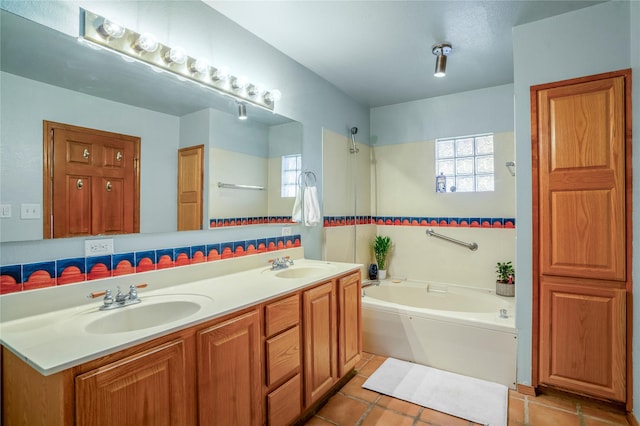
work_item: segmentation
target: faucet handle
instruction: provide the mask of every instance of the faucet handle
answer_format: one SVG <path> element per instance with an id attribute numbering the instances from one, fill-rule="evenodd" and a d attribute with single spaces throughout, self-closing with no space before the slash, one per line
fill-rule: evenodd
<path id="1" fill-rule="evenodd" d="M 137 287 L 134 285 L 130 285 L 129 290 L 129 292 L 128 296 L 129 300 L 135 300 L 138 298 Z"/>
<path id="2" fill-rule="evenodd" d="M 104 306 L 109 306 L 113 304 L 114 300 L 113 296 L 112 295 L 112 291 L 108 289 L 104 291 L 104 297 L 103 302 Z"/>

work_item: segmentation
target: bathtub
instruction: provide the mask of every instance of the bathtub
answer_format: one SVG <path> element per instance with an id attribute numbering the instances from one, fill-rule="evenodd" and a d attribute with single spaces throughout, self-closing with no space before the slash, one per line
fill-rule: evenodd
<path id="1" fill-rule="evenodd" d="M 363 321 L 363 349 L 367 352 L 418 363 L 440 369 L 503 384 L 511 388 L 516 387 L 516 338 L 513 298 L 501 297 L 490 291 L 459 286 L 411 281 L 393 282 L 385 279 L 379 286 L 369 286 L 363 289 L 362 309 Z M 500 310 L 506 310 L 506 318 L 501 317 Z"/>

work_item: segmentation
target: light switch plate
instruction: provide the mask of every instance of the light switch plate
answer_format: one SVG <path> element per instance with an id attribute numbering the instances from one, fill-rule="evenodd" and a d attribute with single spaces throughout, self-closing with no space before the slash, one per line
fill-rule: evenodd
<path id="1" fill-rule="evenodd" d="M 40 204 L 21 204 L 21 214 L 20 219 L 41 219 L 41 209 Z"/>
<path id="2" fill-rule="evenodd" d="M 11 204 L 0 204 L 0 218 L 10 218 L 12 214 L 11 209 Z"/>
<path id="3" fill-rule="evenodd" d="M 282 236 L 291 236 L 292 234 L 292 228 L 290 227 L 282 227 Z"/>

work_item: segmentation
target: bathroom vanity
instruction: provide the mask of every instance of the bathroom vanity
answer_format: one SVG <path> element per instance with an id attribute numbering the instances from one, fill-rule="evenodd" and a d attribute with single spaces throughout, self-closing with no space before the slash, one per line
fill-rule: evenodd
<path id="1" fill-rule="evenodd" d="M 144 278 L 149 287 L 140 291 L 141 304 L 108 311 L 97 311 L 101 303 L 95 301 L 3 321 L 0 329 L 2 341 L 3 424 L 20 425 L 229 425 L 287 425 L 302 417 L 350 376 L 361 353 L 361 276 L 359 265 L 305 260 L 300 249 L 283 251 L 294 259 L 294 266 L 272 271 L 267 262 L 270 253 L 173 269 L 169 274 L 182 275 L 184 280 L 178 285 L 170 284 L 172 277 L 160 276 L 166 271 L 158 271 L 94 283 L 88 282 L 71 289 L 58 289 L 70 294 L 74 289 L 80 301 L 88 291 L 99 290 L 101 285 L 115 288 L 115 280 L 121 287 Z"/>

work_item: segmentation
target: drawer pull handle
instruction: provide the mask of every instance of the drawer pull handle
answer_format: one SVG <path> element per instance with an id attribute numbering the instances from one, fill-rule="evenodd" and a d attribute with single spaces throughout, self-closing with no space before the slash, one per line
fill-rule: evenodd
<path id="1" fill-rule="evenodd" d="M 112 190 L 112 185 L 110 181 L 107 181 L 106 186 L 106 191 L 109 192 Z"/>
<path id="2" fill-rule="evenodd" d="M 83 180 L 81 179 L 77 179 L 76 186 L 78 190 L 81 190 L 84 184 L 83 185 Z"/>

